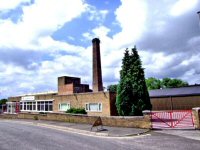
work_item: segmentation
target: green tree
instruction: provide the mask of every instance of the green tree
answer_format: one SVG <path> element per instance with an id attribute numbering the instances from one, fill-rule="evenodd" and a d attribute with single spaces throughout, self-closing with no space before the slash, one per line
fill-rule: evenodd
<path id="1" fill-rule="evenodd" d="M 163 77 L 162 83 L 162 87 L 165 88 L 172 88 L 181 87 L 188 86 L 188 83 L 182 80 L 178 79 L 164 78 Z"/>
<path id="2" fill-rule="evenodd" d="M 134 89 L 134 103 L 132 106 L 132 107 L 131 115 L 142 115 L 142 111 L 145 110 L 151 110 L 152 106 L 150 102 L 149 94 L 147 88 L 145 80 L 144 70 L 142 67 L 142 63 L 137 51 L 137 50 L 135 46 L 132 50 L 131 59 L 131 65 L 130 69 L 131 71 L 131 75 L 132 89 Z"/>
<path id="3" fill-rule="evenodd" d="M 120 81 L 117 90 L 117 96 L 116 105 L 119 115 L 124 115 L 122 116 L 129 115 L 142 115 L 142 110 L 149 109 L 151 109 L 151 105 L 149 96 L 145 80 L 144 74 L 144 70 L 142 67 L 141 61 L 136 48 L 135 46 L 132 50 L 131 56 L 129 53 L 128 49 L 125 50 L 124 58 L 122 60 L 122 68 L 120 72 Z"/>
<path id="4" fill-rule="evenodd" d="M 1 99 L 0 101 L 0 105 L 5 104 L 6 104 L 7 100 L 8 99 Z"/>
<path id="5" fill-rule="evenodd" d="M 161 80 L 154 78 L 155 77 L 151 77 L 147 79 L 146 80 L 146 84 L 148 88 L 148 90 L 158 89 L 162 88 L 162 84 Z"/>
<path id="6" fill-rule="evenodd" d="M 110 85 L 107 87 L 108 91 L 113 92 L 117 92 L 117 86 L 119 85 L 115 84 L 114 85 Z"/>
<path id="7" fill-rule="evenodd" d="M 163 78 L 162 80 L 151 77 L 147 79 L 146 78 L 146 83 L 149 91 L 150 90 L 164 88 L 172 88 L 181 87 L 188 86 L 188 83 L 180 79 L 179 79 Z"/>
<path id="8" fill-rule="evenodd" d="M 131 63 L 130 61 L 130 57 L 128 49 L 126 49 L 124 54 L 124 58 L 122 60 L 122 69 L 120 71 L 120 79 L 119 83 L 117 87 L 117 95 L 116 104 L 117 110 L 119 115 L 125 116 L 129 115 L 131 111 L 131 107 L 133 103 L 133 99 L 132 101 L 133 96 L 132 91 L 131 92 L 132 87 L 130 79 L 129 71 Z"/>

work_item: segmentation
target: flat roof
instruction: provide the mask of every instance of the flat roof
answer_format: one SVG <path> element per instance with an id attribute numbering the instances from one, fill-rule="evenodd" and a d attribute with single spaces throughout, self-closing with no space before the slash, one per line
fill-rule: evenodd
<path id="1" fill-rule="evenodd" d="M 177 96 L 183 96 L 196 95 L 200 95 L 200 85 L 194 85 L 190 86 L 177 88 L 170 88 L 162 89 L 150 90 L 149 93 L 150 97 L 162 97 Z"/>
<path id="2" fill-rule="evenodd" d="M 41 95 L 45 95 L 56 94 L 59 92 L 55 91 L 49 91 L 45 92 L 31 93 L 25 94 L 13 96 L 11 97 L 17 97 L 30 96 Z"/>

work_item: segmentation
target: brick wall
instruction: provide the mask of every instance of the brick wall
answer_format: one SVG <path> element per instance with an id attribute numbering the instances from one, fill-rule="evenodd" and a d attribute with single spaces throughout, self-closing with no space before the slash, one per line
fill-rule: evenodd
<path id="1" fill-rule="evenodd" d="M 81 115 L 63 114 L 57 113 L 39 114 L 33 114 L 25 113 L 21 113 L 19 114 L 8 114 L 0 115 L 0 118 L 11 119 L 34 119 L 36 115 L 37 116 L 39 120 L 59 121 L 69 122 L 74 123 L 81 123 L 90 124 L 92 125 L 98 117 L 96 116 Z M 121 127 L 140 128 L 151 128 L 151 124 L 150 119 L 148 116 L 130 117 L 119 117 L 115 116 L 117 117 L 101 117 L 103 124 L 103 125 L 110 126 Z"/>
<path id="2" fill-rule="evenodd" d="M 70 84 L 62 85 L 58 86 L 58 95 L 63 95 L 70 94 L 74 93 L 74 84 L 72 83 Z"/>
<path id="3" fill-rule="evenodd" d="M 110 116 L 111 114 L 111 109 L 110 111 L 111 105 L 110 100 L 112 103 L 112 105 L 115 101 L 115 95 L 112 95 L 111 97 L 111 93 L 107 92 L 96 92 L 94 93 L 82 93 L 78 94 L 64 95 L 59 95 L 54 97 L 54 106 L 53 111 L 55 112 L 59 112 L 59 107 L 58 109 L 59 103 L 70 103 L 70 107 L 79 108 L 85 108 L 85 104 L 88 103 L 102 103 L 102 111 L 100 112 L 88 112 L 88 115 L 103 116 Z M 112 110 L 114 111 L 113 114 L 116 114 L 116 110 Z M 114 109 L 116 108 L 111 108 Z"/>

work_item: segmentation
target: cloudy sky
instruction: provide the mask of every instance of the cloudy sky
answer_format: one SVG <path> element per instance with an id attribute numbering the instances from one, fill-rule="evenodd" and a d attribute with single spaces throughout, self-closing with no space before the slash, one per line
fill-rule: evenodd
<path id="1" fill-rule="evenodd" d="M 151 77 L 162 78 L 166 77 L 183 79 L 191 84 L 200 83 L 200 28 L 198 16 L 196 12 L 200 10 L 200 0 L 100 0 L 0 0 L 0 98 L 22 94 L 57 90 L 57 77 L 66 75 L 81 77 L 83 83 L 92 84 L 92 51 L 91 42 L 92 38 L 97 37 L 101 39 L 101 48 L 102 70 L 104 86 L 111 84 L 117 83 L 119 79 L 119 71 L 121 67 L 121 62 L 125 48 L 131 48 L 136 45 L 142 60 L 146 78 Z"/>

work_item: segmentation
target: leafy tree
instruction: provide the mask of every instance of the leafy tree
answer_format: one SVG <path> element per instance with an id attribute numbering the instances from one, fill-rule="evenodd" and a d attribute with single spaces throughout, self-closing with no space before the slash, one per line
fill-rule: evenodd
<path id="1" fill-rule="evenodd" d="M 162 87 L 165 88 L 174 88 L 179 87 L 188 86 L 188 83 L 179 79 L 173 79 L 167 78 L 163 78 L 162 83 Z"/>
<path id="2" fill-rule="evenodd" d="M 146 82 L 148 89 L 149 90 L 158 89 L 162 88 L 162 84 L 161 80 L 151 77 L 147 79 L 146 78 Z"/>
<path id="3" fill-rule="evenodd" d="M 149 90 L 164 88 L 174 88 L 179 87 L 188 86 L 188 83 L 184 81 L 179 79 L 163 78 L 162 80 L 151 77 L 147 79 L 146 78 L 146 83 Z"/>
<path id="4" fill-rule="evenodd" d="M 107 87 L 108 91 L 113 92 L 117 92 L 117 86 L 119 85 L 115 84 L 114 85 L 110 85 Z"/>
<path id="5" fill-rule="evenodd" d="M 122 116 L 129 115 L 142 115 L 142 110 L 149 109 L 151 109 L 151 105 L 149 96 L 148 91 L 146 85 L 144 74 L 144 70 L 142 67 L 141 61 L 139 55 L 138 55 L 136 47 L 134 47 L 131 54 L 130 55 L 128 49 L 125 50 L 124 58 L 122 60 L 122 68 L 120 72 L 120 81 L 117 90 L 117 96 L 116 105 L 119 115 L 124 115 Z"/>
<path id="6" fill-rule="evenodd" d="M 7 100 L 8 99 L 1 99 L 0 101 L 0 105 L 5 104 L 6 104 Z"/>

